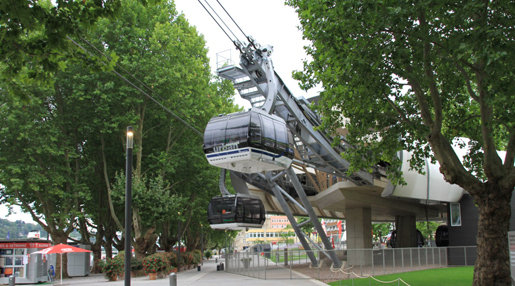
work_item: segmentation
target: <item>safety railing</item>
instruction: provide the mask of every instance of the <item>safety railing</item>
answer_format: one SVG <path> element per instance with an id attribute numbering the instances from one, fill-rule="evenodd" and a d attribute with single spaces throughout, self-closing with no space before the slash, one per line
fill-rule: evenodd
<path id="1" fill-rule="evenodd" d="M 465 247 L 438 247 L 404 248 L 366 249 L 356 249 L 334 250 L 342 263 L 342 267 L 338 268 L 333 267 L 332 261 L 319 251 L 313 251 L 318 262 L 318 266 L 312 266 L 306 251 L 301 249 L 275 250 L 260 253 L 250 252 L 237 252 L 226 256 L 226 266 L 225 270 L 231 273 L 243 275 L 261 279 L 316 279 L 326 282 L 352 278 L 373 276 L 434 268 L 439 268 L 451 266 L 460 266 L 473 265 L 476 257 L 476 246 L 467 246 Z"/>

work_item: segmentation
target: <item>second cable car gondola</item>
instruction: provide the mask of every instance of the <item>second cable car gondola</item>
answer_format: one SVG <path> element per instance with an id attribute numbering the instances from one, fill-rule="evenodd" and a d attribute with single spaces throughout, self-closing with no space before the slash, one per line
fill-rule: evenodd
<path id="1" fill-rule="evenodd" d="M 219 116 L 212 118 L 207 125 L 204 134 L 204 150 L 207 159 L 210 164 L 221 168 L 232 170 L 244 173 L 256 173 L 264 171 L 268 171 L 281 170 L 289 167 L 293 158 L 293 138 L 286 125 L 285 121 L 279 117 L 254 108 L 246 112 L 242 112 Z"/>
<path id="2" fill-rule="evenodd" d="M 238 230 L 250 228 L 261 228 L 265 220 L 265 211 L 264 206 L 260 199 L 252 197 L 239 195 L 232 195 L 230 196 L 221 196 L 213 197 L 210 202 L 208 208 L 208 221 L 212 229 L 229 229 Z"/>

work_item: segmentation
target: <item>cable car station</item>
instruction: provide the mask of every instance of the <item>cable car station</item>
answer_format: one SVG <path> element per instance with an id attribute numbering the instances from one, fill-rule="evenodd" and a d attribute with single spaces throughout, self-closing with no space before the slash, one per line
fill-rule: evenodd
<path id="1" fill-rule="evenodd" d="M 224 31 L 240 52 L 240 65 L 226 64 L 217 70 L 218 76 L 232 81 L 240 96 L 251 103 L 252 108 L 248 111 L 214 117 L 208 123 L 204 133 L 204 152 L 209 163 L 222 169 L 220 176 L 220 189 L 222 196 L 213 198 L 209 206 L 208 219 L 212 227 L 218 229 L 238 229 L 261 226 L 264 212 L 259 211 L 259 221 L 250 221 L 252 214 L 247 212 L 259 200 L 268 213 L 283 214 L 287 216 L 302 246 L 306 250 L 312 265 L 317 266 L 319 262 L 309 251 L 313 248 L 321 250 L 333 263 L 335 268 L 342 267 L 341 262 L 332 251 L 332 247 L 319 222 L 319 217 L 346 219 L 347 249 L 361 249 L 372 248 L 372 221 L 384 221 L 395 222 L 397 247 L 417 247 L 416 220 L 444 220 L 447 215 L 446 204 L 459 202 L 464 192 L 459 186 L 447 184 L 439 171 L 439 166 L 427 161 L 423 175 L 409 169 L 410 152 L 401 152 L 397 155 L 403 161 L 402 170 L 407 185 L 395 187 L 386 177 L 386 165 L 378 163 L 372 170 L 362 170 L 349 174 L 350 163 L 340 155 L 353 146 L 345 142 L 345 130 L 341 130 L 339 144 L 335 146 L 333 137 L 317 127 L 322 123 L 319 116 L 311 110 L 311 102 L 294 97 L 274 69 L 271 59 L 272 47 L 264 47 L 248 36 L 235 24 L 243 35 L 243 39 L 236 37 L 232 31 Z M 320 236 L 324 250 L 311 241 L 300 229 L 302 225 L 297 223 L 294 216 L 307 216 Z M 369 258 L 359 254 L 347 256 L 347 264 L 354 265 L 366 263 Z M 230 194 L 225 186 L 226 170 L 229 170 L 230 178 L 237 195 Z M 219 26 L 229 27 L 219 19 L 212 16 Z M 253 198 L 242 202 L 240 195 Z"/>

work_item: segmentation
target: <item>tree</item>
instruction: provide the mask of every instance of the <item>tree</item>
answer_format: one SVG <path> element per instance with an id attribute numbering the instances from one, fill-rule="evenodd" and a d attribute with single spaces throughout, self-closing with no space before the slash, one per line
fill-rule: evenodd
<path id="1" fill-rule="evenodd" d="M 110 72 L 114 65 L 99 69 L 98 65 L 103 59 L 112 64 L 118 59 L 119 67 L 139 80 L 131 79 L 190 124 L 200 130 L 214 114 L 233 110 L 231 85 L 211 77 L 204 40 L 175 9 L 171 1 L 147 8 L 138 1 L 123 0 L 122 18 L 105 18 L 75 39 L 94 52 L 90 44 L 111 57 L 109 59 L 98 53 L 94 59 L 87 53 L 74 51 L 73 56 L 59 61 L 63 68 L 53 72 L 54 80 L 52 85 L 39 85 L 32 81 L 19 81 L 16 85 L 33 98 L 25 102 L 19 89 L 8 88 L 11 81 L 6 77 L 0 77 L 0 92 L 2 96 L 0 104 L 0 161 L 2 166 L 0 180 L 6 187 L 0 190 L 0 201 L 12 204 L 18 204 L 52 235 L 53 242 L 65 242 L 73 230 L 80 229 L 83 242 L 92 244 L 95 255 L 99 254 L 101 245 L 105 246 L 108 257 L 113 243 L 119 248 L 121 244 L 116 234 L 121 228 L 122 206 L 116 202 L 122 183 L 116 182 L 116 173 L 124 170 L 124 131 L 128 125 L 135 126 L 135 208 L 134 214 L 136 238 L 149 237 L 139 244 L 140 254 L 155 248 L 155 236 L 161 234 L 158 226 L 189 219 L 195 216 L 177 217 L 177 208 L 186 209 L 185 214 L 197 213 L 210 192 L 216 192 L 217 168 L 208 167 L 203 154 L 201 138 L 159 106 L 152 103 L 137 90 Z M 2 69 L 7 67 L 7 63 L 0 63 Z M 96 228 L 96 232 L 90 233 L 90 228 Z M 190 199 L 186 204 L 182 198 Z"/>
<path id="2" fill-rule="evenodd" d="M 425 240 L 429 241 L 429 242 L 434 239 L 434 236 L 439 225 L 441 225 L 441 222 L 427 221 L 422 221 L 416 223 L 417 228 L 421 233 Z"/>
<path id="3" fill-rule="evenodd" d="M 2 41 L 0 48 L 0 61 L 5 65 L 0 70 L 0 77 L 6 79 L 5 88 L 15 92 L 14 96 L 23 97 L 36 96 L 27 91 L 24 86 L 29 83 L 43 85 L 53 83 L 53 74 L 64 67 L 67 57 L 75 52 L 67 37 L 82 34 L 95 23 L 98 18 L 114 15 L 120 6 L 121 0 L 106 0 L 102 1 L 84 0 L 61 0 L 55 1 L 45 0 L 41 1 L 35 0 L 17 0 L 0 2 L 0 37 Z"/>
<path id="4" fill-rule="evenodd" d="M 370 170 L 379 160 L 390 163 L 389 178 L 396 184 L 403 183 L 398 168 L 401 161 L 394 155 L 401 150 L 413 151 L 411 166 L 419 171 L 425 156 L 440 164 L 440 170 L 447 182 L 459 185 L 472 196 L 479 210 L 477 244 L 478 257 L 475 264 L 474 285 L 510 285 L 510 276 L 507 234 L 511 210 L 510 201 L 515 184 L 514 159 L 515 155 L 514 76 L 514 3 L 509 1 L 403 1 L 324 1 L 290 0 L 288 4 L 295 7 L 300 19 L 304 37 L 313 42 L 306 50 L 313 60 L 306 62 L 304 73 L 295 73 L 305 89 L 321 83 L 324 89 L 320 94 L 320 110 L 324 118 L 322 127 L 331 130 L 345 126 L 349 133 L 346 139 L 355 147 L 342 155 L 352 163 L 352 172 L 361 169 Z M 461 159 L 453 145 L 466 150 L 466 155 Z M 499 150 L 506 150 L 500 156 Z"/>
<path id="5" fill-rule="evenodd" d="M 292 227 L 291 225 L 287 225 L 282 231 L 278 233 L 284 243 L 285 243 L 286 247 L 287 249 L 289 245 L 294 243 L 295 232 L 294 232 Z"/>
<path id="6" fill-rule="evenodd" d="M 385 236 L 392 231 L 392 223 L 373 223 L 372 225 L 372 229 L 373 237 L 374 241 L 381 243 L 383 243 L 383 236 Z"/>
<path id="7" fill-rule="evenodd" d="M 40 238 L 46 238 L 47 234 L 40 225 L 29 223 L 19 220 L 12 222 L 8 220 L 4 219 L 0 219 L 0 239 L 22 239 L 27 238 L 28 233 L 35 230 L 40 232 Z"/>
<path id="8" fill-rule="evenodd" d="M 128 73 L 141 81 L 135 81 L 138 85 L 180 116 L 180 120 L 170 114 L 141 94 L 137 89 L 124 85 L 111 91 L 122 109 L 109 109 L 121 118 L 115 126 L 122 122 L 134 126 L 134 182 L 141 182 L 142 205 L 135 202 L 133 212 L 133 226 L 136 255 L 140 257 L 154 251 L 156 239 L 160 236 L 160 246 L 169 250 L 180 236 L 188 234 L 190 246 L 200 245 L 194 240 L 200 236 L 191 232 L 199 226 L 196 216 L 207 207 L 206 195 L 216 191 L 216 187 L 214 168 L 208 166 L 203 154 L 201 137 L 188 127 L 205 126 L 210 117 L 222 111 L 233 109 L 227 84 L 211 80 L 204 40 L 182 15 L 178 14 L 172 2 L 166 2 L 150 7 L 145 7 L 136 0 L 123 0 L 122 16 L 114 20 L 106 19 L 99 23 L 96 45 L 104 48 L 103 54 L 115 55 Z M 122 221 L 121 217 L 123 181 L 117 185 L 117 201 L 112 204 L 113 220 Z M 157 177 L 164 182 L 158 186 L 152 183 Z M 175 198 L 173 204 L 165 198 Z M 151 204 L 153 198 L 158 203 Z M 120 82 L 118 78 L 111 82 Z M 197 224 L 192 228 L 192 221 Z"/>
<path id="9" fill-rule="evenodd" d="M 314 230 L 314 227 L 312 223 L 310 222 L 300 227 L 300 229 L 309 237 Z M 308 220 L 309 220 L 309 217 L 297 217 L 297 223 L 299 224 L 303 223 Z"/>

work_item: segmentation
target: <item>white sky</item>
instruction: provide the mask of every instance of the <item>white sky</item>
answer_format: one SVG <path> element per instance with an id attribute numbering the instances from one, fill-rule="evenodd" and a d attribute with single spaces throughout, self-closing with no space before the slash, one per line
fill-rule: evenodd
<path id="1" fill-rule="evenodd" d="M 13 206 L 13 212 L 10 216 L 6 216 L 8 215 L 8 209 L 5 205 L 1 205 L 0 208 L 0 218 L 5 219 L 12 221 L 21 220 L 27 223 L 35 223 L 30 215 L 30 214 L 22 212 L 20 207 L 16 206 Z"/>
<path id="2" fill-rule="evenodd" d="M 261 46 L 271 45 L 273 49 L 272 58 L 275 70 L 283 80 L 294 96 L 307 98 L 317 95 L 315 90 L 308 93 L 299 89 L 298 82 L 291 77 L 292 71 L 303 70 L 303 62 L 307 57 L 303 48 L 309 42 L 302 40 L 302 32 L 297 28 L 300 24 L 296 13 L 293 8 L 285 5 L 283 0 L 263 0 L 259 1 L 245 0 L 218 0 L 247 35 L 253 37 Z M 214 73 L 216 69 L 216 54 L 227 50 L 231 50 L 233 63 L 239 64 L 239 53 L 233 44 L 204 9 L 197 0 L 175 0 L 177 10 L 183 13 L 191 25 L 196 26 L 199 33 L 204 36 L 209 50 L 208 55 L 211 60 L 211 67 Z M 244 102 L 250 106 L 247 101 L 241 99 L 238 94 L 236 98 L 239 105 Z M 219 7 L 215 0 L 208 1 L 212 7 Z M 238 31 L 237 27 L 230 26 L 234 32 Z M 223 20 L 229 24 L 230 20 Z"/>
<path id="3" fill-rule="evenodd" d="M 297 16 L 293 8 L 285 5 L 283 0 L 263 0 L 259 1 L 247 0 L 219 0 L 239 26 L 246 34 L 252 37 L 263 46 L 269 45 L 273 46 L 272 60 L 276 71 L 288 87 L 294 96 L 307 98 L 317 95 L 317 91 L 304 92 L 300 89 L 297 82 L 291 78 L 292 71 L 303 69 L 303 62 L 307 57 L 303 48 L 309 42 L 302 40 L 302 33 L 298 30 L 299 22 Z M 238 52 L 232 43 L 200 4 L 197 0 L 175 0 L 177 10 L 183 13 L 191 25 L 196 26 L 199 33 L 203 35 L 207 43 L 211 67 L 214 73 L 216 69 L 216 54 L 229 50 L 234 63 L 239 64 L 239 56 Z M 22 213 L 18 207 L 14 207 L 15 213 L 7 218 L 7 209 L 3 204 L 0 208 L 0 218 L 8 219 L 12 221 L 21 220 L 28 222 L 33 222 L 30 215 Z M 249 103 L 236 95 L 236 103 L 246 108 L 251 107 Z M 218 5 L 216 1 L 212 0 L 208 2 L 214 7 Z M 233 31 L 237 31 L 236 26 L 230 26 Z M 236 34 L 243 39 L 242 34 Z M 228 19 L 223 19 L 229 24 Z"/>

